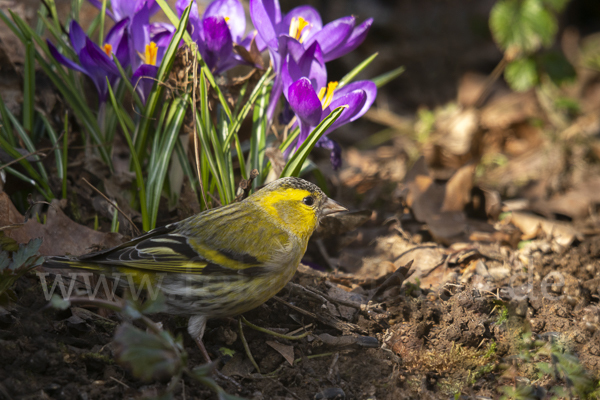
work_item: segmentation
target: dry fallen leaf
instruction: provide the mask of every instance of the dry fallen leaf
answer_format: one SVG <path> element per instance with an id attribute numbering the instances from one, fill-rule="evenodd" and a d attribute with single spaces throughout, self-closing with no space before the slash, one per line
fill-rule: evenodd
<path id="1" fill-rule="evenodd" d="M 122 235 L 115 233 L 104 233 L 88 228 L 73 221 L 62 212 L 59 200 L 53 200 L 48 210 L 46 223 L 42 224 L 34 220 L 29 220 L 20 226 L 5 230 L 5 234 L 19 243 L 26 243 L 33 238 L 43 238 L 43 242 L 39 253 L 44 256 L 55 255 L 82 255 L 100 248 L 108 248 L 116 246 L 122 243 Z M 0 226 L 5 226 L 24 222 L 24 217 L 20 215 L 6 194 L 0 192 L 0 210 L 6 211 L 0 214 Z"/>
<path id="2" fill-rule="evenodd" d="M 293 366 L 294 360 L 294 351 L 293 346 L 289 345 L 285 345 L 274 341 L 266 341 L 266 344 L 273 348 L 274 349 L 282 355 L 291 366 Z"/>
<path id="3" fill-rule="evenodd" d="M 542 233 L 551 238 L 562 247 L 566 247 L 572 244 L 575 239 L 582 240 L 584 236 L 574 227 L 568 223 L 560 221 L 551 221 L 535 215 L 522 212 L 512 212 L 509 221 L 523 232 L 523 240 L 533 239 Z"/>

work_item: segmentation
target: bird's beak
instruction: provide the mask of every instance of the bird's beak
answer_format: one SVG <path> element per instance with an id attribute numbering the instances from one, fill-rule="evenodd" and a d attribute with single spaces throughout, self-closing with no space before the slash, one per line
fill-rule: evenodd
<path id="1" fill-rule="evenodd" d="M 324 205 L 322 209 L 321 216 L 325 216 L 340 212 L 347 211 L 349 210 L 336 202 L 330 199 L 328 199 Z"/>

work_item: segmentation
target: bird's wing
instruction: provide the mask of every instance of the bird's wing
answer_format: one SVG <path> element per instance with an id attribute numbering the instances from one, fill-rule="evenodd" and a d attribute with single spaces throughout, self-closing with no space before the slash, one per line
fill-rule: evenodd
<path id="1" fill-rule="evenodd" d="M 86 269 L 99 270 L 107 268 L 115 268 L 121 271 L 125 270 L 129 272 L 144 271 L 159 273 L 183 273 L 207 275 L 233 275 L 238 274 L 251 276 L 260 275 L 266 272 L 258 260 L 248 255 L 229 252 L 217 249 L 218 258 L 204 253 L 211 253 L 196 245 L 191 245 L 188 236 L 177 232 L 177 224 L 172 224 L 151 231 L 133 240 L 111 249 L 82 256 L 75 259 L 61 258 L 63 264 Z M 60 260 L 57 258 L 49 262 Z"/>

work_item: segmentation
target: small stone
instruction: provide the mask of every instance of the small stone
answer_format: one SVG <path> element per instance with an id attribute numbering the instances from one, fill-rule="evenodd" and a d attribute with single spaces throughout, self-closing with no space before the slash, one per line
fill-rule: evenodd
<path id="1" fill-rule="evenodd" d="M 346 396 L 344 391 L 340 388 L 326 388 L 319 392 L 320 393 L 315 394 L 314 399 L 317 400 L 345 400 Z"/>

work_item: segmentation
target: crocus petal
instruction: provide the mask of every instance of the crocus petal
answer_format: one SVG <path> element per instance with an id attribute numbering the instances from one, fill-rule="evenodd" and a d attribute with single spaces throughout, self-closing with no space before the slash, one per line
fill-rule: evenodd
<path id="1" fill-rule="evenodd" d="M 88 38 L 86 38 L 86 45 L 81 54 L 85 51 L 90 58 L 91 64 L 89 65 L 82 60 L 80 54 L 80 61 L 82 66 L 90 71 L 90 67 L 92 64 L 96 67 L 105 72 L 105 74 L 119 75 L 120 74 L 116 66 L 110 57 L 107 56 L 105 52 L 100 49 L 97 45 Z"/>
<path id="2" fill-rule="evenodd" d="M 71 43 L 74 49 L 77 54 L 85 47 L 86 43 L 87 36 L 84 31 L 78 23 L 74 20 L 72 20 L 70 26 L 69 31 L 69 35 Z"/>
<path id="3" fill-rule="evenodd" d="M 107 87 L 106 78 L 110 76 L 103 68 L 96 63 L 97 58 L 90 55 L 90 54 L 87 48 L 83 48 L 81 52 L 79 57 L 81 63 L 84 67 L 87 72 L 87 74 L 92 80 L 97 89 L 99 96 L 101 102 L 105 101 L 107 97 Z"/>
<path id="4" fill-rule="evenodd" d="M 176 9 L 178 17 L 182 17 L 181 16 L 191 1 L 192 4 L 189 16 L 189 21 L 190 27 L 194 26 L 194 27 L 199 25 L 201 20 L 198 10 L 196 1 L 192 0 L 177 0 L 176 5 Z"/>
<path id="5" fill-rule="evenodd" d="M 145 0 L 112 0 L 111 3 L 114 15 L 118 21 L 127 17 L 131 17 L 145 4 Z"/>
<path id="6" fill-rule="evenodd" d="M 158 42 L 162 40 L 165 36 L 168 36 L 173 33 L 176 29 L 174 26 L 168 23 L 151 23 L 149 26 L 151 40 L 158 44 Z"/>
<path id="7" fill-rule="evenodd" d="M 303 75 L 304 76 L 308 77 L 315 88 L 319 89 L 326 86 L 327 82 L 327 73 L 324 61 L 323 60 L 323 54 L 319 43 L 316 42 L 308 48 L 300 58 L 298 61 L 298 65 Z"/>
<path id="8" fill-rule="evenodd" d="M 331 52 L 344 46 L 346 41 L 350 36 L 354 27 L 355 22 L 355 18 L 351 16 L 347 16 L 336 20 L 329 23 L 307 41 L 306 46 L 308 46 L 316 41 L 320 43 L 324 56 Z"/>
<path id="9" fill-rule="evenodd" d="M 320 31 L 323 27 L 322 22 L 320 15 L 317 10 L 310 6 L 300 6 L 296 7 L 286 14 L 278 30 L 278 34 L 289 34 L 289 29 L 292 19 L 295 18 L 301 17 L 310 24 L 304 29 L 308 30 L 307 34 L 305 37 L 305 41 L 309 38 L 316 32 Z"/>
<path id="10" fill-rule="evenodd" d="M 358 118 L 361 114 L 359 115 L 365 104 L 367 98 L 366 93 L 362 90 L 356 90 L 349 93 L 344 96 L 334 99 L 329 106 L 323 111 L 323 115 L 329 115 L 331 111 L 340 106 L 347 106 L 335 122 L 327 130 L 326 134 L 330 133 L 339 127 Z"/>
<path id="11" fill-rule="evenodd" d="M 134 13 L 137 5 L 137 1 L 133 0 L 112 0 L 111 3 L 112 9 L 116 20 L 120 20 L 129 16 L 132 16 Z"/>
<path id="12" fill-rule="evenodd" d="M 139 54 L 145 54 L 145 46 L 150 43 L 150 34 L 149 21 L 150 15 L 148 7 L 144 7 L 133 16 L 131 24 L 129 26 L 129 34 L 131 39 L 130 54 L 132 69 L 136 69 L 144 62 L 140 58 Z"/>
<path id="13" fill-rule="evenodd" d="M 231 32 L 232 38 L 236 43 L 241 42 L 246 29 L 246 20 L 243 7 L 239 0 L 216 0 L 207 7 L 203 15 L 204 19 L 211 16 L 218 17 L 228 18 L 227 23 Z"/>
<path id="14" fill-rule="evenodd" d="M 130 19 L 127 17 L 113 26 L 107 34 L 105 42 L 111 45 L 113 50 L 112 51 L 116 56 L 120 64 L 125 68 L 130 65 L 129 35 L 127 29 Z"/>
<path id="15" fill-rule="evenodd" d="M 348 94 L 357 90 L 361 90 L 365 92 L 366 98 L 365 102 L 362 108 L 354 115 L 350 121 L 354 121 L 364 115 L 375 101 L 377 94 L 377 88 L 375 84 L 371 81 L 356 81 L 358 82 L 353 82 L 335 91 L 332 101 L 332 105 L 336 102 L 338 98 L 346 96 Z"/>
<path id="16" fill-rule="evenodd" d="M 88 0 L 93 6 L 100 10 L 102 9 L 102 2 L 99 0 Z M 118 20 L 110 9 L 106 9 L 106 13 L 113 21 L 117 21 Z"/>
<path id="17" fill-rule="evenodd" d="M 132 85 L 134 86 L 140 95 L 141 100 L 145 104 L 148 97 L 153 87 L 155 80 L 153 79 L 156 75 L 159 67 L 155 66 L 146 64 L 142 64 L 133 74 L 131 80 Z"/>
<path id="18" fill-rule="evenodd" d="M 161 9 L 160 5 L 154 0 L 147 0 L 147 2 L 146 3 L 149 10 L 150 15 L 152 16 L 153 15 Z"/>
<path id="19" fill-rule="evenodd" d="M 340 57 L 352 51 L 358 47 L 364 40 L 373 22 L 373 18 L 369 18 L 359 25 L 360 26 L 355 27 L 349 38 L 347 40 L 344 46 L 341 46 L 329 52 L 324 54 L 325 63 Z"/>
<path id="20" fill-rule="evenodd" d="M 319 90 L 321 87 L 325 87 L 327 83 L 327 73 L 320 48 L 319 43 L 315 42 L 300 56 L 298 60 L 295 60 L 291 51 L 287 56 L 283 63 L 281 74 L 285 93 L 288 87 L 294 82 L 303 77 L 309 78 L 315 90 Z M 288 37 L 290 44 L 297 41 L 292 38 Z M 283 36 L 280 40 L 286 40 Z"/>
<path id="21" fill-rule="evenodd" d="M 55 59 L 60 63 L 71 69 L 81 72 L 88 75 L 88 72 L 78 64 L 62 55 L 52 43 L 48 39 L 47 41 L 48 47 L 50 52 Z"/>
<path id="22" fill-rule="evenodd" d="M 206 47 L 203 55 L 208 66 L 212 69 L 218 66 L 217 63 L 226 61 L 232 53 L 233 45 L 231 33 L 227 24 L 223 17 L 208 17 L 203 19 L 203 27 L 204 43 Z"/>
<path id="23" fill-rule="evenodd" d="M 286 96 L 292 109 L 301 121 L 301 122 L 311 126 L 316 126 L 321 121 L 322 109 L 321 103 L 309 79 L 305 78 L 302 78 L 291 84 L 289 88 Z"/>
<path id="24" fill-rule="evenodd" d="M 250 4 L 249 4 L 251 19 L 261 38 L 266 44 L 269 47 L 276 50 L 278 46 L 277 39 L 277 28 L 281 22 L 282 17 L 278 0 L 250 0 Z"/>

